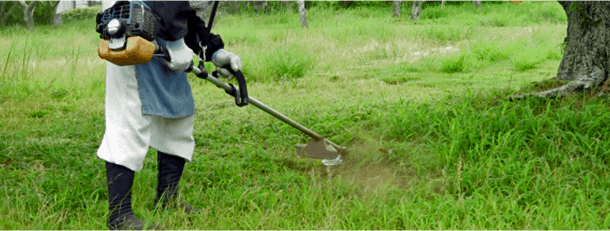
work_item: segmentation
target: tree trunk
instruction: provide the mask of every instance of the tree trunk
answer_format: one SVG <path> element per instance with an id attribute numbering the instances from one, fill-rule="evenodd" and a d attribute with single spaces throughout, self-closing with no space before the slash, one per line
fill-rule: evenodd
<path id="1" fill-rule="evenodd" d="M 298 9 L 300 17 L 301 23 L 302 28 L 308 28 L 308 25 L 306 11 L 305 7 L 304 0 L 297 0 Z"/>
<path id="2" fill-rule="evenodd" d="M 609 70 L 610 66 L 609 60 L 610 50 L 610 2 L 600 1 L 601 2 L 586 2 L 560 2 L 566 12 L 568 19 L 567 36 L 564 42 L 566 43 L 566 49 L 558 70 L 557 79 L 564 80 L 574 80 L 591 73 L 595 66 L 604 70 Z"/>
<path id="3" fill-rule="evenodd" d="M 420 18 L 420 13 L 423 2 L 423 0 L 414 0 L 412 6 L 411 16 L 410 20 L 412 21 L 421 19 Z"/>
<path id="4" fill-rule="evenodd" d="M 0 19 L 0 26 L 4 25 L 5 21 L 13 12 L 17 7 L 19 5 L 13 2 L 5 1 L 0 1 L 0 14 L 1 12 Z"/>
<path id="5" fill-rule="evenodd" d="M 400 13 L 400 8 L 402 1 L 400 0 L 394 0 L 393 3 L 393 16 L 397 17 L 400 16 L 401 12 Z"/>
<path id="6" fill-rule="evenodd" d="M 548 98 L 559 97 L 563 96 L 566 92 L 589 90 L 601 85 L 607 79 L 607 71 L 610 70 L 610 2 L 604 1 L 581 1 L 577 2 L 565 1 L 560 3 L 566 12 L 568 20 L 567 35 L 564 41 L 565 49 L 565 53 L 559 66 L 556 78 L 559 80 L 567 80 L 571 82 L 561 87 L 534 94 L 540 97 Z M 532 94 L 524 94 L 516 96 L 518 98 L 526 97 Z"/>
<path id="7" fill-rule="evenodd" d="M 480 8 L 481 6 L 481 0 L 474 0 L 472 1 L 473 5 L 477 8 Z"/>
<path id="8" fill-rule="evenodd" d="M 26 24 L 28 30 L 34 30 L 34 19 L 33 15 L 35 7 L 38 2 L 39 1 L 32 1 L 28 4 L 24 1 L 26 0 L 21 0 L 19 1 L 24 7 L 24 20 Z"/>
<path id="9" fill-rule="evenodd" d="M 35 7 L 31 7 L 31 8 L 24 10 L 24 20 L 26 24 L 27 29 L 30 30 L 34 30 L 34 26 L 35 27 L 33 14 Z M 30 5 L 32 5 L 31 3 Z"/>

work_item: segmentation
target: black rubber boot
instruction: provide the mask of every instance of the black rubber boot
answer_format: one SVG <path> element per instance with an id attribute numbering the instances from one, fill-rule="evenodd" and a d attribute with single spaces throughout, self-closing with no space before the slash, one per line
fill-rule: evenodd
<path id="1" fill-rule="evenodd" d="M 158 151 L 158 180 L 157 195 L 155 201 L 155 208 L 160 201 L 162 208 L 170 208 L 175 207 L 183 209 L 186 212 L 198 212 L 200 210 L 182 201 L 178 202 L 177 199 L 179 182 L 181 178 L 186 160 L 180 157 Z"/>
<path id="2" fill-rule="evenodd" d="M 134 177 L 134 172 L 126 167 L 108 162 L 106 162 L 106 175 L 108 186 L 109 205 L 110 217 L 108 218 L 107 225 L 108 229 L 113 230 L 141 230 L 147 228 L 154 228 L 154 225 L 148 226 L 134 214 L 131 205 L 131 193 Z"/>

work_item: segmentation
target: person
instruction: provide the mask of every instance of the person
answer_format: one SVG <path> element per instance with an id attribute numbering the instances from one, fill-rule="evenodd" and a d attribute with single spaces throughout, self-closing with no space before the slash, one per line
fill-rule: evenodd
<path id="1" fill-rule="evenodd" d="M 212 34 L 206 30 L 204 21 L 199 18 L 188 2 L 166 1 L 144 2 L 160 17 L 155 34 L 155 41 L 160 45 L 166 47 L 171 58 L 169 62 L 160 57 L 156 57 L 144 64 L 120 66 L 108 61 L 106 71 L 105 122 L 105 132 L 97 153 L 98 157 L 105 161 L 110 213 L 107 223 L 108 229 L 145 229 L 145 223 L 135 215 L 132 209 L 131 192 L 135 173 L 142 169 L 144 159 L 150 146 L 157 150 L 158 174 L 155 207 L 167 208 L 174 205 L 188 212 L 198 210 L 185 202 L 177 201 L 178 185 L 184 170 L 185 162 L 192 160 L 195 143 L 193 136 L 195 107 L 191 89 L 184 71 L 191 65 L 195 52 L 206 61 L 210 61 L 218 68 L 220 77 L 232 78 L 231 73 L 222 67 L 228 66 L 235 71 L 241 70 L 241 61 L 239 56 L 225 50 L 223 42 L 219 35 Z M 116 1 L 102 1 L 102 11 L 113 6 Z M 208 38 L 204 45 L 205 50 L 196 42 L 201 38 Z"/>

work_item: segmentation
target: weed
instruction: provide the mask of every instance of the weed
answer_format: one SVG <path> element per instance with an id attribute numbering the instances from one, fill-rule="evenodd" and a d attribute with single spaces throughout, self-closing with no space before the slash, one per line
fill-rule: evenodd
<path id="1" fill-rule="evenodd" d="M 508 58 L 510 53 L 505 47 L 505 45 L 501 44 L 494 40 L 479 40 L 476 42 L 471 43 L 470 49 L 472 53 L 479 61 L 488 62 L 496 62 Z"/>
<path id="2" fill-rule="evenodd" d="M 441 71 L 445 72 L 446 73 L 451 73 L 462 72 L 467 71 L 469 65 L 465 64 L 466 56 L 466 55 L 462 54 L 458 55 L 460 56 L 454 56 L 444 59 L 442 63 Z"/>
<path id="3" fill-rule="evenodd" d="M 283 45 L 285 46 L 278 47 L 274 49 L 260 58 L 260 63 L 257 64 L 256 72 L 252 73 L 247 71 L 245 74 L 247 74 L 252 77 L 252 80 L 259 81 L 271 80 L 274 81 L 292 79 L 304 77 L 306 73 L 312 69 L 315 63 L 313 57 L 305 50 L 296 45 Z"/>
<path id="4" fill-rule="evenodd" d="M 40 110 L 36 111 L 29 113 L 30 117 L 37 118 L 42 118 L 46 116 L 46 115 L 50 113 L 49 112 L 45 110 Z"/>
<path id="5" fill-rule="evenodd" d="M 66 97 L 68 93 L 68 90 L 61 88 L 59 89 L 53 89 L 50 93 L 51 98 L 55 99 L 60 100 Z"/>
<path id="6" fill-rule="evenodd" d="M 542 62 L 546 57 L 543 56 L 546 54 L 540 54 L 540 52 L 534 49 L 530 48 L 520 52 L 511 58 L 511 61 L 514 66 L 518 70 L 523 71 L 528 70 L 533 68 L 538 64 Z"/>
<path id="7" fill-rule="evenodd" d="M 436 25 L 424 27 L 418 31 L 418 34 L 422 36 L 423 38 L 436 40 L 442 44 L 447 42 L 454 41 L 459 41 L 470 38 L 471 34 L 472 34 L 474 29 L 470 27 L 458 26 L 459 25 L 443 26 L 439 26 Z"/>

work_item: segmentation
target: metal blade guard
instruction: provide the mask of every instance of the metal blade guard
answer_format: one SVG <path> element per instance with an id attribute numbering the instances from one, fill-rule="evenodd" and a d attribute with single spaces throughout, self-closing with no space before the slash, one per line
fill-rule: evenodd
<path id="1" fill-rule="evenodd" d="M 304 157 L 318 159 L 323 159 L 322 162 L 327 166 L 333 166 L 342 164 L 343 162 L 340 155 L 338 150 L 330 144 L 330 141 L 324 138 L 325 139 L 317 139 L 319 140 L 314 139 L 310 140 L 308 144 L 304 144 L 296 145 L 297 155 Z"/>

